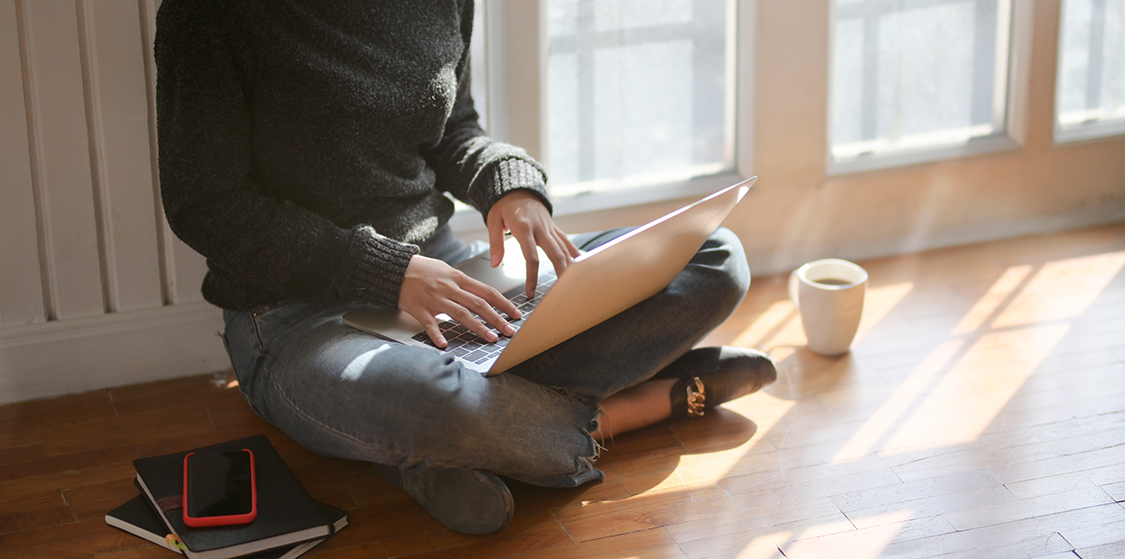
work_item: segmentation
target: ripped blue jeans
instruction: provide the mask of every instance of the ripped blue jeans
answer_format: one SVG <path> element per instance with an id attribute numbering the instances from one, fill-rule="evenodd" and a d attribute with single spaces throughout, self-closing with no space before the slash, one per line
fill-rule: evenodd
<path id="1" fill-rule="evenodd" d="M 452 467 L 481 469 L 540 486 L 571 487 L 605 477 L 594 465 L 597 447 L 589 433 L 596 429 L 599 402 L 621 390 L 644 381 L 691 348 L 730 315 L 745 294 L 751 280 L 742 247 L 734 233 L 720 227 L 665 290 L 497 377 L 485 378 L 432 348 L 406 346 L 374 337 L 345 325 L 341 317 L 358 303 L 319 306 L 292 300 L 243 311 L 226 311 L 224 337 L 241 390 L 256 413 L 311 451 L 326 455 L 411 468 Z M 443 228 L 422 246 L 423 254 L 454 263 L 473 255 L 473 250 Z M 627 232 L 628 228 L 571 237 L 585 251 Z"/>

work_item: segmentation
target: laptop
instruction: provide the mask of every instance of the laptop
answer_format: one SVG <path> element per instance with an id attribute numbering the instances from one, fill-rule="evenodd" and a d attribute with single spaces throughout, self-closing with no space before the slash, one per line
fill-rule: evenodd
<path id="1" fill-rule="evenodd" d="M 509 338 L 500 335 L 498 342 L 489 343 L 444 315 L 440 315 L 442 332 L 448 344 L 444 350 L 436 348 L 417 320 L 401 310 L 367 306 L 346 313 L 342 318 L 346 324 L 375 336 L 409 345 L 426 346 L 452 354 L 467 368 L 488 376 L 498 375 L 552 347 L 592 327 L 664 289 L 682 270 L 758 178 L 752 177 L 650 222 L 577 257 L 562 275 L 556 278 L 553 269 L 540 274 L 535 296 L 528 299 L 525 287 L 525 269 L 522 263 L 505 264 L 492 269 L 488 253 L 470 259 L 455 266 L 464 273 L 495 288 L 516 304 L 523 314 L 521 320 L 509 321 L 518 331 Z M 517 250 L 506 250 L 506 254 L 520 254 Z M 549 261 L 542 257 L 541 262 L 549 267 Z"/>

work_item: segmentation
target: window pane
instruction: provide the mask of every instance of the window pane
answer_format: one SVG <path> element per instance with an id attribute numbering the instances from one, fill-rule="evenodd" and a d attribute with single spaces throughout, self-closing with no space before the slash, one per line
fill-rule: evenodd
<path id="1" fill-rule="evenodd" d="M 1007 63 L 1008 0 L 837 0 L 835 7 L 831 85 L 831 153 L 834 161 L 843 162 L 871 157 L 963 145 L 975 139 L 1004 134 Z"/>
<path id="2" fill-rule="evenodd" d="M 1060 139 L 1079 139 L 1104 135 L 1125 133 L 1125 0 L 1066 0 L 1063 5 L 1059 53 L 1058 84 L 1056 101 L 1057 135 Z"/>
<path id="3" fill-rule="evenodd" d="M 470 45 L 471 91 L 481 126 L 488 130 L 489 103 L 487 66 L 486 2 L 483 0 L 475 3 L 472 37 Z"/>
<path id="4" fill-rule="evenodd" d="M 726 0 L 548 0 L 549 30 L 548 86 L 549 166 L 552 193 L 560 195 L 669 182 L 725 170 L 727 113 Z"/>

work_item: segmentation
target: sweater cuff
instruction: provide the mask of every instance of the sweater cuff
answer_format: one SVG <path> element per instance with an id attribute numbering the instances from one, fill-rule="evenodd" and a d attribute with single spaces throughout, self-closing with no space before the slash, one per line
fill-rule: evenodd
<path id="1" fill-rule="evenodd" d="M 394 240 L 379 234 L 370 226 L 358 226 L 353 229 L 352 235 L 337 283 L 342 298 L 349 300 L 358 300 L 388 308 L 397 308 L 399 295 L 407 266 L 411 257 L 420 252 L 417 246 Z"/>
<path id="2" fill-rule="evenodd" d="M 510 158 L 499 161 L 479 177 L 480 184 L 473 189 L 472 197 L 474 204 L 481 213 L 486 222 L 489 210 L 500 198 L 509 193 L 518 190 L 530 191 L 540 199 L 550 213 L 554 212 L 546 190 L 546 174 L 538 164 L 531 160 L 518 158 Z"/>

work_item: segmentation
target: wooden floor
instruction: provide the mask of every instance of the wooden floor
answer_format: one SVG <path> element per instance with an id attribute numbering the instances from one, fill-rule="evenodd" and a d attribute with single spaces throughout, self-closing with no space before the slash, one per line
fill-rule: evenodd
<path id="1" fill-rule="evenodd" d="M 103 515 L 134 495 L 132 459 L 265 432 L 314 496 L 350 511 L 351 525 L 308 555 L 323 559 L 412 556 L 557 558 L 642 557 L 784 557 L 1125 558 L 1125 225 L 1017 239 L 863 262 L 872 277 L 861 331 L 850 355 L 831 360 L 809 353 L 782 277 L 757 277 L 743 306 L 708 342 L 764 348 L 779 361 L 779 380 L 763 392 L 741 399 L 702 419 L 666 423 L 617 439 L 599 460 L 607 481 L 571 490 L 548 490 L 514 484 L 517 517 L 504 533 L 488 537 L 462 536 L 444 529 L 364 463 L 317 457 L 253 416 L 227 375 L 195 377 L 0 407 L 0 557 L 92 557 L 120 559 L 170 557 L 171 553 L 104 524 Z"/>

